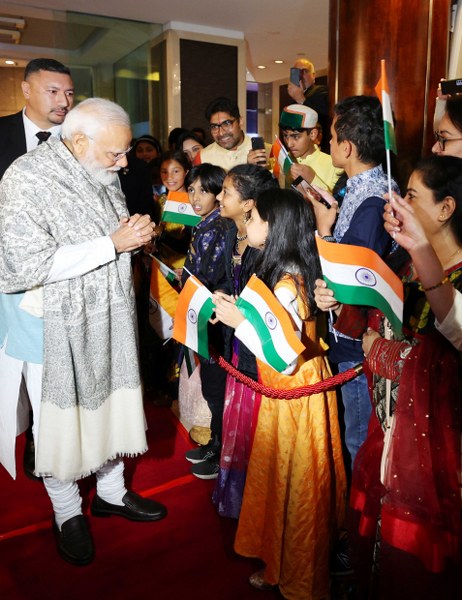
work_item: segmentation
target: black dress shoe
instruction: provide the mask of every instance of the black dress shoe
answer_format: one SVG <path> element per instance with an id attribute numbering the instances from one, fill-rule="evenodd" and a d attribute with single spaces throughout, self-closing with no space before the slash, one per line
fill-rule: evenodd
<path id="1" fill-rule="evenodd" d="M 53 528 L 56 538 L 58 553 L 65 560 L 77 566 L 83 566 L 89 564 L 94 559 L 94 548 L 92 539 L 85 519 L 83 515 L 78 515 L 64 522 L 60 530 L 53 519 Z"/>
<path id="2" fill-rule="evenodd" d="M 26 439 L 23 460 L 23 467 L 25 475 L 32 480 L 37 481 L 42 481 L 42 477 L 38 477 L 34 474 L 35 468 L 35 446 L 34 441 L 30 439 Z"/>
<path id="3" fill-rule="evenodd" d="M 135 521 L 155 521 L 164 518 L 167 514 L 167 508 L 163 505 L 155 501 L 140 496 L 132 491 L 128 491 L 122 499 L 123 506 L 112 504 L 105 501 L 95 494 L 91 506 L 91 512 L 94 516 L 107 517 L 105 516 L 117 515 Z"/>

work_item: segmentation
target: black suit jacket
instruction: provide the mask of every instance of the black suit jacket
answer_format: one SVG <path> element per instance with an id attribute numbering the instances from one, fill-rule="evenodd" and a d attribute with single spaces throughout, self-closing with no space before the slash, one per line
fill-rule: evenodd
<path id="1" fill-rule="evenodd" d="M 27 149 L 26 142 L 22 111 L 18 113 L 2 117 L 0 117 L 0 179 L 2 178 L 5 171 L 15 159 L 26 153 Z"/>

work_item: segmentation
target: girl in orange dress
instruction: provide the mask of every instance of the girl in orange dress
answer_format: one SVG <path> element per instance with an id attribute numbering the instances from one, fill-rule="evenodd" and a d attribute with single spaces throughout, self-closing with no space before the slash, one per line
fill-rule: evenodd
<path id="1" fill-rule="evenodd" d="M 343 519 L 346 485 L 337 412 L 335 392 L 328 391 L 296 399 L 278 400 L 262 396 L 235 543 L 236 552 L 245 556 L 258 557 L 264 561 L 265 569 L 251 576 L 250 583 L 261 590 L 277 584 L 284 598 L 294 600 L 320 600 L 329 598 L 329 552 L 337 530 Z M 233 296 L 215 294 L 217 318 L 236 329 L 236 334 L 257 356 L 259 380 L 267 386 L 280 389 L 289 389 L 318 382 L 332 375 L 324 355 L 325 345 L 316 335 L 315 307 L 312 291 L 320 269 L 314 237 L 314 219 L 309 204 L 295 191 L 274 189 L 260 194 L 247 225 L 248 244 L 261 251 L 255 266 L 255 273 L 272 291 L 291 317 L 294 329 L 305 346 L 304 352 L 280 374 L 268 363 L 255 329 L 234 304 Z"/>

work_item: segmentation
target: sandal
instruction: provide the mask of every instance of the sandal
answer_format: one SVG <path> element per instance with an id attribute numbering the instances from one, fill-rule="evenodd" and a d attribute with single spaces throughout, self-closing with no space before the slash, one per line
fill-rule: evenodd
<path id="1" fill-rule="evenodd" d="M 273 590 L 276 586 L 272 584 L 266 582 L 264 578 L 265 570 L 263 569 L 252 574 L 249 578 L 249 583 L 255 588 L 262 591 L 268 591 Z"/>

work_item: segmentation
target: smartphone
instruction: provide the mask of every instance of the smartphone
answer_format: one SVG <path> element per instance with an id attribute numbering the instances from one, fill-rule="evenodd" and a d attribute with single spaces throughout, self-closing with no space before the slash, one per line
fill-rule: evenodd
<path id="1" fill-rule="evenodd" d="M 448 95 L 458 94 L 462 93 L 462 78 L 457 79 L 441 81 L 441 90 L 443 95 Z"/>
<path id="2" fill-rule="evenodd" d="M 314 187 L 300 176 L 299 176 L 292 183 L 291 187 L 300 193 L 310 201 L 316 201 L 322 204 L 329 209 L 331 208 L 331 204 L 324 198 L 321 195 Z"/>
<path id="3" fill-rule="evenodd" d="M 254 150 L 264 150 L 265 148 L 265 143 L 263 137 L 256 136 L 251 138 L 252 148 Z"/>
<path id="4" fill-rule="evenodd" d="M 292 67 L 290 70 L 290 81 L 297 86 L 299 86 L 301 78 L 300 72 L 299 68 Z"/>

